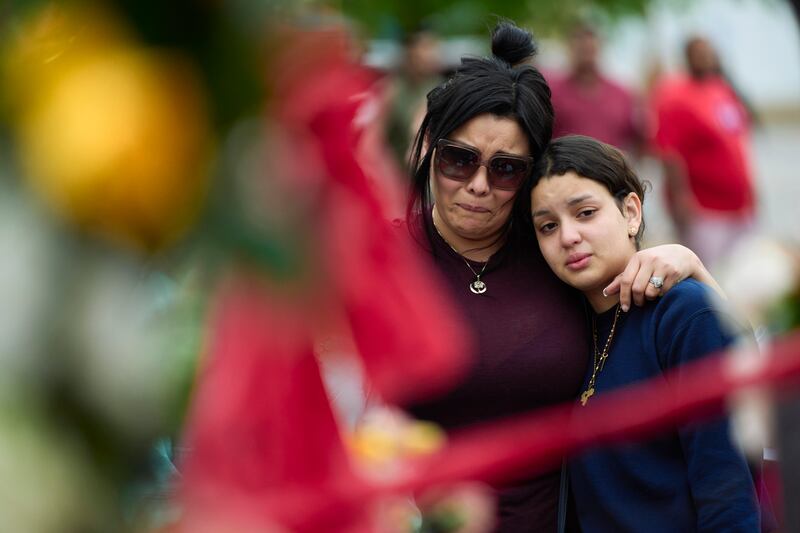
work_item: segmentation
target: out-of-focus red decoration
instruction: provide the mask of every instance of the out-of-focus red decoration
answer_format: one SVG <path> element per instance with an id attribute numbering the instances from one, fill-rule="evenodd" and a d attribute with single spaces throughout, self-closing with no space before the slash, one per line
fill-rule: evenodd
<path id="1" fill-rule="evenodd" d="M 349 320 L 353 337 L 371 382 L 386 402 L 399 403 L 445 388 L 464 368 L 471 339 L 453 313 L 432 272 L 404 227 L 393 227 L 387 222 L 388 197 L 381 180 L 360 165 L 357 156 L 364 126 L 358 123 L 359 114 L 370 104 L 376 79 L 373 74 L 349 61 L 340 34 L 332 33 L 314 37 L 322 41 L 312 58 L 296 55 L 295 50 L 287 50 L 279 64 L 302 65 L 305 76 L 289 75 L 280 79 L 277 90 L 281 104 L 278 116 L 295 145 L 313 150 L 311 157 L 300 159 L 318 161 L 326 180 L 319 185 L 320 191 L 298 191 L 298 195 L 319 194 L 315 221 L 335 301 L 342 307 Z"/>
<path id="2" fill-rule="evenodd" d="M 399 402 L 446 387 L 464 366 L 468 338 L 404 228 L 393 227 L 387 219 L 380 181 L 372 179 L 356 158 L 361 132 L 357 116 L 374 87 L 375 76 L 349 62 L 336 45 L 315 49 L 310 68 L 303 46 L 282 51 L 282 60 L 295 66 L 278 83 L 272 118 L 283 134 L 282 145 L 290 156 L 281 176 L 270 176 L 297 197 L 299 206 L 315 199 L 303 222 L 323 262 L 305 287 L 284 287 L 237 276 L 222 289 L 211 329 L 208 363 L 200 375 L 185 440 L 188 449 L 181 499 L 185 512 L 181 526 L 186 532 L 207 523 L 234 524 L 238 527 L 284 527 L 293 532 L 373 531 L 369 500 L 363 497 L 374 490 L 352 471 L 312 354 L 313 327 L 326 313 L 337 312 L 344 316 L 371 384 L 387 402 Z"/>
<path id="3" fill-rule="evenodd" d="M 395 480 L 387 490 L 418 490 L 463 479 L 475 479 L 495 483 L 517 479 L 544 471 L 558 464 L 562 457 L 572 455 L 590 447 L 625 440 L 645 438 L 667 428 L 690 421 L 700 421 L 724 412 L 727 399 L 738 391 L 754 387 L 770 387 L 779 399 L 782 390 L 795 390 L 800 384 L 800 332 L 776 341 L 770 348 L 768 357 L 752 354 L 748 355 L 751 365 L 739 365 L 741 353 L 732 358 L 723 352 L 674 370 L 666 379 L 652 379 L 599 397 L 586 407 L 564 404 L 501 422 L 478 426 L 450 436 L 449 445 L 429 456 L 408 460 L 405 480 Z"/>
<path id="4" fill-rule="evenodd" d="M 208 521 L 247 527 L 270 525 L 284 527 L 293 532 L 320 531 L 320 524 L 326 524 L 326 531 L 350 531 L 364 510 L 351 498 L 363 485 L 352 473 L 320 376 L 312 345 L 306 304 L 267 287 L 260 280 L 241 278 L 222 286 L 212 320 L 209 357 L 201 375 L 185 440 L 189 449 L 183 468 L 183 502 L 187 511 L 182 527 L 188 532 Z"/>

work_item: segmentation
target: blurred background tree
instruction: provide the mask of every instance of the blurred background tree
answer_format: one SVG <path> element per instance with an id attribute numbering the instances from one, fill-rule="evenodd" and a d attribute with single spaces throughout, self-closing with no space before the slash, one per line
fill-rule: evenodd
<path id="1" fill-rule="evenodd" d="M 484 33 L 493 23 L 485 18 L 487 13 L 511 19 L 536 31 L 538 35 L 546 36 L 560 33 L 577 17 L 589 12 L 615 18 L 630 15 L 645 15 L 649 6 L 659 3 L 659 0 L 436 0 L 425 2 L 408 2 L 401 0 L 341 0 L 341 7 L 344 13 L 363 24 L 366 30 L 374 37 L 395 38 L 411 32 L 423 25 L 445 36 Z M 792 8 L 797 20 L 800 21 L 800 0 L 785 0 Z M 669 0 L 665 3 L 690 4 L 689 0 Z"/>
<path id="2" fill-rule="evenodd" d="M 643 13 L 650 0 L 530 0 L 526 1 L 506 0 L 436 0 L 429 2 L 406 2 L 399 0 L 343 0 L 341 4 L 344 13 L 359 21 L 374 36 L 391 38 L 413 31 L 424 24 L 444 36 L 485 33 L 494 23 L 486 18 L 486 13 L 514 20 L 520 24 L 531 27 L 540 34 L 545 35 L 554 33 L 565 27 L 574 17 L 588 11 L 599 11 L 612 16 Z"/>

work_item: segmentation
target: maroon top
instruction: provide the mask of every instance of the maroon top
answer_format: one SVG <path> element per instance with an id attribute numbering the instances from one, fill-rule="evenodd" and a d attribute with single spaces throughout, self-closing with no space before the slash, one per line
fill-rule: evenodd
<path id="1" fill-rule="evenodd" d="M 446 395 L 409 407 L 417 418 L 433 421 L 447 429 L 451 429 L 530 410 L 576 398 L 584 377 L 589 355 L 588 334 L 580 295 L 557 279 L 541 256 L 534 240 L 520 250 L 508 243 L 492 256 L 481 278 L 486 283 L 487 291 L 480 295 L 470 292 L 469 285 L 475 278 L 463 260 L 437 233 L 433 235 L 433 253 L 435 262 L 458 305 L 464 312 L 466 322 L 474 331 L 478 340 L 472 366 L 463 380 Z M 501 489 L 499 498 L 500 532 L 555 531 L 560 472 L 556 471 Z M 472 262 L 472 268 L 478 273 L 484 264 Z"/>

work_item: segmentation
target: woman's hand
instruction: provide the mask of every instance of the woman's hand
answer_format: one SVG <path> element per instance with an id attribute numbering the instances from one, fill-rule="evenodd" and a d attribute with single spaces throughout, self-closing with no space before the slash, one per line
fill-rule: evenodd
<path id="1" fill-rule="evenodd" d="M 720 296 L 725 297 L 723 291 L 693 251 L 683 246 L 675 244 L 658 246 L 637 252 L 631 259 L 623 272 L 616 277 L 604 290 L 605 295 L 619 294 L 620 305 L 623 311 L 628 311 L 632 302 L 639 306 L 643 305 L 645 301 L 654 299 L 667 291 L 684 278 L 691 277 L 712 287 Z M 649 281 L 655 276 L 662 278 L 663 284 L 659 289 Z"/>

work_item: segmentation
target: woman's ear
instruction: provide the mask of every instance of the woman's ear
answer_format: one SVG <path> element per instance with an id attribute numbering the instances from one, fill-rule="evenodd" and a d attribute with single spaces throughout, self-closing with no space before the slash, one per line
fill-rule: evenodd
<path id="1" fill-rule="evenodd" d="M 623 214 L 627 222 L 630 236 L 636 236 L 641 226 L 642 218 L 642 205 L 641 200 L 637 194 L 631 191 L 623 200 Z"/>

